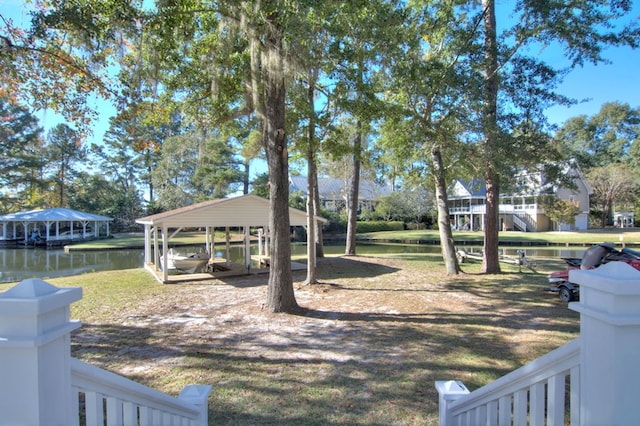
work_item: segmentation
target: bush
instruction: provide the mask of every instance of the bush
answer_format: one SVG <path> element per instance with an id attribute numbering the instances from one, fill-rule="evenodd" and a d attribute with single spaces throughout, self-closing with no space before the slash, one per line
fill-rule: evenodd
<path id="1" fill-rule="evenodd" d="M 401 221 L 369 221 L 363 222 L 359 221 L 357 224 L 357 233 L 363 233 L 385 231 L 399 231 L 404 230 L 404 223 Z"/>

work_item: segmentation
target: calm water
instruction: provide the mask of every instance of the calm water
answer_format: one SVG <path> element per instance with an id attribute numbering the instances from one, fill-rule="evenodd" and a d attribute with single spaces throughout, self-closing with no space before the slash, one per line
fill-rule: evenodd
<path id="1" fill-rule="evenodd" d="M 38 278 L 43 279 L 80 274 L 95 271 L 142 268 L 144 259 L 142 249 L 127 250 L 83 251 L 66 253 L 62 250 L 54 250 L 15 248 L 2 248 L 0 252 L 0 283 L 16 282 L 29 278 Z M 381 244 L 359 243 L 357 247 L 358 254 L 365 255 L 439 253 L 441 247 L 432 245 L 402 244 Z M 581 257 L 586 248 L 574 249 L 555 249 L 554 248 L 529 248 L 525 250 L 527 257 Z M 230 256 L 233 262 L 243 262 L 244 256 L 244 246 L 232 246 Z M 338 245 L 325 245 L 325 254 L 344 254 L 344 244 Z M 294 244 L 291 251 L 295 255 L 306 255 L 306 246 L 302 244 Z M 517 248 L 509 248 L 501 251 L 506 255 L 517 256 Z M 222 256 L 224 252 L 224 247 L 216 247 L 217 255 Z M 468 251 L 474 250 L 479 251 L 480 247 L 463 247 Z M 257 246 L 251 248 L 252 254 L 257 254 Z M 179 249 L 188 251 L 188 247 Z"/>

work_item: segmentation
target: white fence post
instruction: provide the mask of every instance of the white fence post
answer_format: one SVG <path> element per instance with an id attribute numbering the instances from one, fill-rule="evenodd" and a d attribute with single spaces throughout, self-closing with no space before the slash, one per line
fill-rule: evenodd
<path id="1" fill-rule="evenodd" d="M 70 352 L 70 332 L 79 327 L 81 323 L 69 321 L 70 304 L 82 298 L 82 288 L 58 288 L 38 279 L 27 279 L 0 295 L 0 424 L 33 425 L 68 425 L 77 423 L 78 413 L 73 411 L 71 381 Z"/>
<path id="2" fill-rule="evenodd" d="M 199 418 L 196 422 L 197 426 L 208 426 L 208 398 L 211 391 L 211 385 L 188 385 L 179 393 L 178 399 L 188 402 L 199 408 L 200 412 Z"/>
<path id="3" fill-rule="evenodd" d="M 439 395 L 439 426 L 447 426 L 452 424 L 448 408 L 449 404 L 454 401 L 469 393 L 469 391 L 461 381 L 436 381 L 435 386 Z"/>
<path id="4" fill-rule="evenodd" d="M 637 425 L 640 418 L 640 393 L 638 386 L 640 382 L 640 368 L 638 368 L 640 349 L 640 272 L 623 262 L 612 262 L 591 270 L 576 270 L 570 272 L 570 280 L 580 285 L 580 302 L 571 303 L 570 308 L 580 313 L 581 334 L 580 403 L 580 424 L 589 425 Z"/>

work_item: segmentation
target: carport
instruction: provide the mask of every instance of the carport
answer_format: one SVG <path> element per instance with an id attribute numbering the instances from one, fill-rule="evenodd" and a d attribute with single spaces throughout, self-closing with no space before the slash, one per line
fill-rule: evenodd
<path id="1" fill-rule="evenodd" d="M 164 283 L 170 282 L 168 269 L 161 266 L 161 257 L 163 253 L 168 253 L 170 239 L 185 228 L 205 228 L 205 242 L 209 253 L 213 254 L 209 248 L 210 238 L 216 228 L 242 228 L 244 235 L 245 256 L 242 273 L 249 273 L 251 264 L 250 247 L 250 228 L 258 228 L 263 230 L 265 248 L 268 247 L 269 223 L 269 200 L 253 195 L 241 195 L 243 196 L 206 201 L 181 208 L 137 219 L 136 222 L 145 226 L 144 234 L 145 242 L 144 257 L 145 267 Z M 290 225 L 306 227 L 307 223 L 307 216 L 306 212 L 293 208 L 289 208 Z M 315 217 L 316 222 L 327 222 L 325 218 Z M 261 253 L 263 239 L 259 237 Z M 314 262 L 316 259 L 307 259 Z"/>

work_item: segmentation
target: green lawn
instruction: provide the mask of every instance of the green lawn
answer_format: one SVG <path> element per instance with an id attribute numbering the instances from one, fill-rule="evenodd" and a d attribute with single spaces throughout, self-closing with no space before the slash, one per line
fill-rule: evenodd
<path id="1" fill-rule="evenodd" d="M 603 242 L 612 242 L 617 243 L 622 242 L 632 244 L 640 244 L 640 232 L 636 228 L 616 229 L 594 230 L 575 232 L 523 232 L 511 231 L 499 233 L 500 242 L 516 242 L 545 244 L 549 243 L 558 244 L 589 244 Z M 437 230 L 423 230 L 419 231 L 392 231 L 358 234 L 358 238 L 370 240 L 394 240 L 417 241 L 439 241 L 439 234 Z M 453 231 L 455 241 L 483 241 L 483 232 Z"/>
<path id="2" fill-rule="evenodd" d="M 628 230 L 618 229 L 594 230 L 575 232 L 500 232 L 499 237 L 501 242 L 521 242 L 525 244 L 570 244 L 585 245 L 602 242 L 640 244 L 640 232 L 635 227 Z M 90 241 L 69 246 L 69 250 L 95 250 L 144 247 L 144 237 L 140 232 L 131 234 L 117 234 L 108 239 Z M 439 234 L 437 230 L 423 230 L 419 231 L 390 231 L 358 234 L 358 239 L 369 241 L 403 241 L 431 243 L 439 240 Z M 204 240 L 204 232 L 180 232 L 172 240 L 172 245 L 184 245 L 201 244 Z M 454 231 L 453 235 L 456 242 L 477 242 L 482 245 L 483 232 L 476 232 Z M 243 240 L 243 235 L 239 233 L 231 233 L 231 241 L 238 242 Z M 225 240 L 224 232 L 216 232 L 215 241 L 219 242 Z"/>

